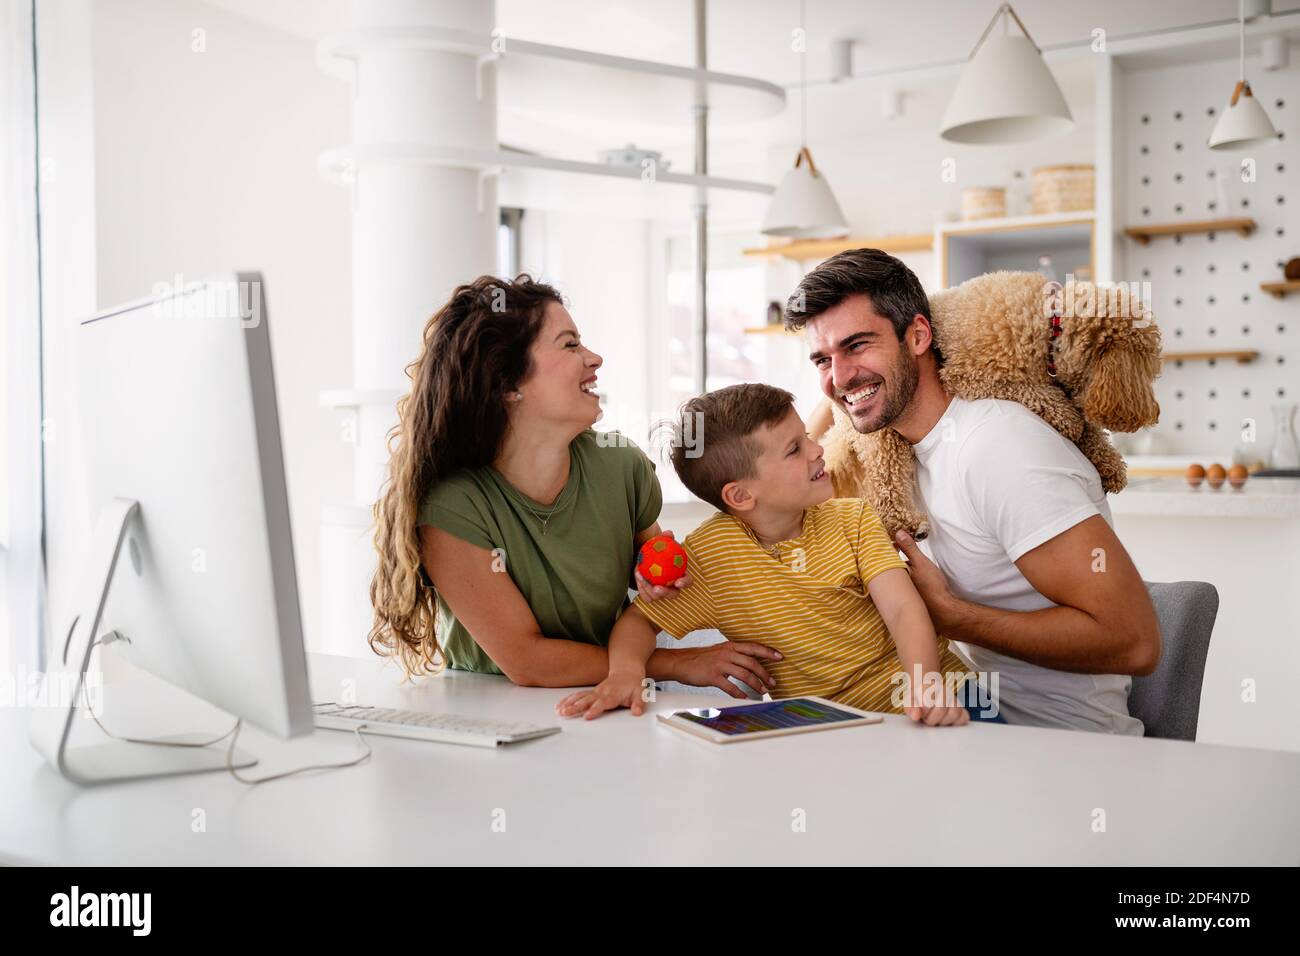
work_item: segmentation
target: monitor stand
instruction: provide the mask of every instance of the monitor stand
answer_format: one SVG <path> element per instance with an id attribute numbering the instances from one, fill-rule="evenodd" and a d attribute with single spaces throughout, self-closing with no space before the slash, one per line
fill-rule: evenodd
<path id="1" fill-rule="evenodd" d="M 69 781 L 86 785 L 227 770 L 227 748 L 158 746 L 122 741 L 72 747 L 69 742 L 79 707 L 85 699 L 91 656 L 113 576 L 129 526 L 138 513 L 138 501 L 117 497 L 100 511 L 90 549 L 88 573 L 82 578 L 83 591 L 76 606 L 80 612 L 68 636 L 59 661 L 52 661 L 44 676 L 40 697 L 30 708 L 29 738 L 37 750 Z M 258 762 L 249 754 L 236 750 L 229 759 L 234 768 L 246 768 Z M 194 734 L 155 738 L 174 743 L 195 742 Z"/>

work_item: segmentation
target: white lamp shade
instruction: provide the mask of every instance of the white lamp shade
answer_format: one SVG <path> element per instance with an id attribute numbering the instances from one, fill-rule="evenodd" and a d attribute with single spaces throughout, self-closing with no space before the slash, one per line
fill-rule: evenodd
<path id="1" fill-rule="evenodd" d="M 1005 35 L 987 37 L 964 68 L 942 122 L 941 137 L 952 142 L 975 144 L 1000 144 L 1025 142 L 1065 133 L 1073 126 L 1073 119 L 1062 92 L 1032 41 L 1026 36 Z"/>
<path id="2" fill-rule="evenodd" d="M 846 219 L 824 176 L 817 171 L 810 159 L 789 170 L 774 193 L 761 232 L 766 235 L 799 239 L 825 239 L 846 236 L 849 231 Z"/>
<path id="3" fill-rule="evenodd" d="M 1208 141 L 1209 148 L 1224 150 L 1242 149 L 1277 141 L 1277 133 L 1258 99 L 1253 96 L 1248 83 L 1243 83 L 1239 95 L 1234 90 L 1235 104 L 1230 98 Z"/>

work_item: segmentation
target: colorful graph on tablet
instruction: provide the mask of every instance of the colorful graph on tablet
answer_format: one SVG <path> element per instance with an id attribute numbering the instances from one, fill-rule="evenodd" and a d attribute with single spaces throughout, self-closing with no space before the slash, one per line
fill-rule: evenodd
<path id="1" fill-rule="evenodd" d="M 675 716 L 729 736 L 792 728 L 825 725 L 862 719 L 862 715 L 839 709 L 833 706 L 805 698 L 792 698 L 758 704 L 727 708 L 706 708 L 678 711 Z"/>

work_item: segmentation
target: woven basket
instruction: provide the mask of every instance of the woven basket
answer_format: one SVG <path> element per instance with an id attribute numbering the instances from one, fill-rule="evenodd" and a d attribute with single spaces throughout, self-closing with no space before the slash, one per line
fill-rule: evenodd
<path id="1" fill-rule="evenodd" d="M 1031 207 L 1034 215 L 1082 211 L 1091 211 L 1094 207 L 1094 166 L 1086 164 L 1064 164 L 1033 169 L 1032 177 Z"/>
<path id="2" fill-rule="evenodd" d="M 962 190 L 961 199 L 961 212 L 963 221 L 1005 217 L 1006 213 L 1006 189 L 999 187 L 969 187 Z"/>

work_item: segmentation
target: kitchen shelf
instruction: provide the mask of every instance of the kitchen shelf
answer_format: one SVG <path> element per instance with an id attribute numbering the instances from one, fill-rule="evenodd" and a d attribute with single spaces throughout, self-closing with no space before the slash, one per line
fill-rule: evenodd
<path id="1" fill-rule="evenodd" d="M 975 276 L 998 270 L 1034 271 L 1037 267 L 1038 256 L 1047 252 L 1071 274 L 1077 267 L 1087 266 L 1090 277 L 1095 274 L 1096 262 L 1095 237 L 1096 216 L 1092 210 L 944 223 L 936 228 L 936 279 L 938 288 L 949 288 Z"/>
<path id="2" fill-rule="evenodd" d="M 498 98 L 502 108 L 543 119 L 547 117 L 627 119 L 686 127 L 693 121 L 692 109 L 702 91 L 710 109 L 710 122 L 725 125 L 764 119 L 781 113 L 786 107 L 786 92 L 780 85 L 758 78 L 546 44 L 505 36 L 446 28 L 444 27 L 363 27 L 324 37 L 317 45 L 317 63 L 329 74 L 349 79 L 362 52 L 379 48 L 447 51 L 476 57 L 481 68 L 495 63 Z"/>
<path id="3" fill-rule="evenodd" d="M 850 249 L 865 248 L 875 248 L 892 253 L 922 251 L 932 251 L 934 239 L 933 234 L 927 233 L 901 234 L 878 237 L 852 237 L 837 239 L 799 240 L 744 250 L 744 255 L 754 257 L 766 257 L 781 256 L 797 262 L 826 258 Z"/>
<path id="4" fill-rule="evenodd" d="M 742 331 L 746 334 L 777 335 L 782 334 L 792 336 L 799 336 L 801 333 L 786 330 L 783 324 L 773 324 L 762 326 L 746 328 Z"/>
<path id="5" fill-rule="evenodd" d="M 325 180 L 349 186 L 363 167 L 393 165 L 432 165 L 476 171 L 481 178 L 499 177 L 498 201 L 500 205 L 534 209 L 555 209 L 606 215 L 617 209 L 620 216 L 667 221 L 689 221 L 699 200 L 706 197 L 712 218 L 721 224 L 760 222 L 774 187 L 767 183 L 684 173 L 660 172 L 653 181 L 644 181 L 640 167 L 578 161 L 507 150 L 488 150 L 418 144 L 365 144 L 328 149 L 318 156 L 318 170 Z"/>
<path id="6" fill-rule="evenodd" d="M 1164 352 L 1161 356 L 1162 361 L 1189 361 L 1230 359 L 1242 364 L 1248 363 L 1258 358 L 1259 354 L 1258 350 L 1211 350 L 1203 351 Z"/>
<path id="7" fill-rule="evenodd" d="M 1267 292 L 1280 299 L 1284 298 L 1289 293 L 1300 293 L 1300 280 L 1285 281 L 1269 283 L 1260 283 L 1261 290 Z"/>
<path id="8" fill-rule="evenodd" d="M 1247 237 L 1257 226 L 1256 220 L 1249 218 L 1225 218 L 1223 219 L 1133 227 L 1125 229 L 1125 234 L 1142 245 L 1146 245 L 1154 238 L 1166 236 L 1209 233 L 1214 232 L 1235 232 Z"/>

